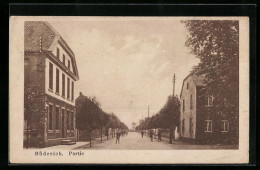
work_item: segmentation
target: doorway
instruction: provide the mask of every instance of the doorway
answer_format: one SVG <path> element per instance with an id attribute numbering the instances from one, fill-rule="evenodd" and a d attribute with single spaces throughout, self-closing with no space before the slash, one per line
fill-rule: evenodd
<path id="1" fill-rule="evenodd" d="M 65 130 L 66 132 L 65 123 L 65 109 L 62 109 L 62 130 L 61 128 L 62 134 L 62 138 L 65 138 L 66 136 Z"/>

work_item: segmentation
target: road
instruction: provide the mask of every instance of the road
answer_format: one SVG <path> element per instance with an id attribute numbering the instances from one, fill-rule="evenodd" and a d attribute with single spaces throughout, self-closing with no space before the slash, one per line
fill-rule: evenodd
<path id="1" fill-rule="evenodd" d="M 97 143 L 93 144 L 91 148 L 88 145 L 80 147 L 76 148 L 78 149 L 82 149 L 99 150 L 97 149 L 104 150 L 169 150 L 167 149 L 176 150 L 182 150 L 211 149 L 235 149 L 238 147 L 236 146 L 232 146 L 228 145 L 222 146 L 224 145 L 195 145 L 186 143 L 179 141 L 173 141 L 173 144 L 169 144 L 169 140 L 165 140 L 160 142 L 158 142 L 156 138 L 152 143 L 149 137 L 145 136 L 142 139 L 141 134 L 134 132 L 130 132 L 129 131 L 128 136 L 122 137 L 120 137 L 120 143 L 118 144 L 115 143 L 115 138 L 105 141 L 101 143 Z"/>
<path id="2" fill-rule="evenodd" d="M 95 145 L 90 149 L 99 149 L 120 150 L 124 149 L 127 150 L 141 150 L 164 149 L 169 149 L 171 148 L 168 144 L 160 142 L 157 142 L 157 140 L 154 140 L 152 143 L 151 140 L 147 136 L 141 137 L 141 134 L 134 132 L 129 132 L 127 136 L 121 137 L 120 138 L 120 143 L 118 144 L 115 143 L 115 138 L 112 139 L 104 142 L 105 143 L 100 143 L 96 145 Z"/>

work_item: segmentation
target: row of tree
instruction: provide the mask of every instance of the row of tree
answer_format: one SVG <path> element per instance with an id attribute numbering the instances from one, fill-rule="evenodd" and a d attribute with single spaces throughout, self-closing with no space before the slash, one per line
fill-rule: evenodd
<path id="1" fill-rule="evenodd" d="M 170 144 L 172 141 L 172 135 L 174 135 L 173 131 L 174 127 L 179 126 L 180 114 L 180 102 L 176 95 L 174 98 L 173 96 L 169 96 L 167 101 L 160 111 L 156 114 L 151 117 L 146 117 L 143 123 L 136 127 L 136 130 L 140 130 L 157 129 L 157 128 L 164 129 L 169 129 L 170 131 Z"/>
<path id="2" fill-rule="evenodd" d="M 76 106 L 76 128 L 79 130 L 86 130 L 89 132 L 90 136 L 89 138 L 91 143 L 91 131 L 96 129 L 100 129 L 101 135 L 101 142 L 102 140 L 102 133 L 104 129 L 106 132 L 107 138 L 109 129 L 112 129 L 112 134 L 113 136 L 114 132 L 115 129 L 126 130 L 129 128 L 122 122 L 120 120 L 115 114 L 111 113 L 109 114 L 105 112 L 101 109 L 101 105 L 99 101 L 98 101 L 96 97 L 92 97 L 84 96 L 81 92 L 80 95 L 76 100 L 75 102 Z"/>

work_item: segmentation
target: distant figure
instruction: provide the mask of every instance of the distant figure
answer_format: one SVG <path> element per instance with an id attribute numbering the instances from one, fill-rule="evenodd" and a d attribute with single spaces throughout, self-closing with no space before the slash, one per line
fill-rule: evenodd
<path id="1" fill-rule="evenodd" d="M 120 137 L 121 133 L 118 131 L 116 134 L 116 145 L 118 143 L 119 144 Z"/>
<path id="2" fill-rule="evenodd" d="M 161 130 L 158 130 L 158 142 L 162 141 L 161 140 Z"/>
<path id="3" fill-rule="evenodd" d="M 151 141 L 153 141 L 153 129 L 152 131 L 151 129 L 150 134 Z"/>
<path id="4" fill-rule="evenodd" d="M 144 133 L 143 129 L 141 132 L 142 138 L 143 138 Z"/>

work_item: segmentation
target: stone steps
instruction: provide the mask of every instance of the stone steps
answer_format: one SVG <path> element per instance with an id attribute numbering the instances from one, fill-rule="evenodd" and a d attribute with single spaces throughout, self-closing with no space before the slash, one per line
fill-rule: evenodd
<path id="1" fill-rule="evenodd" d="M 76 144 L 76 142 L 72 140 L 62 140 L 61 143 L 61 145 L 72 145 Z"/>

